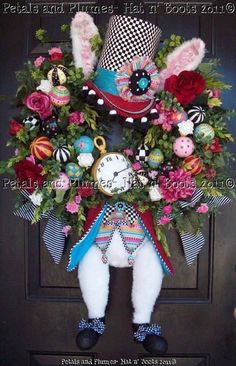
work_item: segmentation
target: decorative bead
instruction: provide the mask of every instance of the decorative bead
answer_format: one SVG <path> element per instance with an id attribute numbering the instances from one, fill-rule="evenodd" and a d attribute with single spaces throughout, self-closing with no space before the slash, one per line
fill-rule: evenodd
<path id="1" fill-rule="evenodd" d="M 150 150 L 148 146 L 144 144 L 143 144 L 138 147 L 137 152 L 135 157 L 137 161 L 142 162 L 146 162 L 148 161 L 149 153 L 150 155 Z"/>
<path id="2" fill-rule="evenodd" d="M 59 107 L 66 105 L 70 102 L 70 94 L 69 90 L 65 87 L 61 85 L 57 86 L 55 86 L 49 94 L 52 104 Z"/>
<path id="3" fill-rule="evenodd" d="M 151 168 L 155 169 L 156 168 L 163 162 L 164 158 L 164 156 L 161 150 L 157 148 L 154 148 L 150 153 L 148 159 L 148 164 Z"/>
<path id="4" fill-rule="evenodd" d="M 66 164 L 66 173 L 70 179 L 78 179 L 78 180 L 82 178 L 84 170 L 78 164 L 71 162 Z"/>
<path id="5" fill-rule="evenodd" d="M 210 141 L 215 137 L 215 133 L 213 128 L 208 124 L 204 123 L 198 125 L 195 130 L 194 133 L 195 138 L 200 139 L 202 143 L 207 143 Z"/>
<path id="6" fill-rule="evenodd" d="M 23 125 L 27 127 L 28 125 L 29 127 L 29 131 L 31 131 L 35 129 L 35 127 L 39 126 L 40 124 L 40 119 L 34 116 L 29 116 L 31 117 L 26 117 L 22 122 Z"/>
<path id="7" fill-rule="evenodd" d="M 173 150 L 175 154 L 176 155 L 181 158 L 184 158 L 190 156 L 193 152 L 195 148 L 194 144 L 191 138 L 182 136 L 184 137 L 182 137 L 176 138 L 176 139 L 173 145 Z"/>
<path id="8" fill-rule="evenodd" d="M 53 86 L 57 86 L 65 84 L 67 80 L 66 73 L 67 73 L 67 69 L 62 65 L 57 65 L 59 66 L 55 66 L 49 71 L 47 76 L 49 81 L 50 81 Z"/>
<path id="9" fill-rule="evenodd" d="M 39 160 L 43 160 L 52 156 L 53 150 L 52 144 L 51 143 L 48 137 L 42 136 L 43 137 L 38 137 L 33 140 L 30 146 L 30 150 L 32 155 L 37 159 Z"/>
<path id="10" fill-rule="evenodd" d="M 67 162 L 70 158 L 70 151 L 67 146 L 63 145 L 55 149 L 54 149 L 53 153 L 53 157 L 58 161 L 62 163 L 63 163 Z"/>
<path id="11" fill-rule="evenodd" d="M 189 119 L 194 123 L 199 124 L 197 123 L 202 123 L 204 121 L 206 114 L 205 110 L 200 106 L 192 106 L 188 111 L 188 119 Z"/>
<path id="12" fill-rule="evenodd" d="M 92 153 L 94 149 L 94 143 L 92 139 L 90 137 L 86 136 L 81 136 L 79 139 L 75 140 L 74 145 L 75 150 L 77 154 L 84 153 Z"/>
<path id="13" fill-rule="evenodd" d="M 54 117 L 48 119 L 43 121 L 42 124 L 42 130 L 47 136 L 51 138 L 57 136 L 60 131 L 60 128 L 59 128 L 57 119 Z"/>

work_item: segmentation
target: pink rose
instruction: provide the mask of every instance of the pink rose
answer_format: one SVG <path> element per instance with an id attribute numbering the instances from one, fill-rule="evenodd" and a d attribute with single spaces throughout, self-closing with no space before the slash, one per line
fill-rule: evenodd
<path id="1" fill-rule="evenodd" d="M 141 168 L 141 164 L 138 162 L 132 164 L 132 168 L 136 171 L 140 170 Z"/>
<path id="2" fill-rule="evenodd" d="M 209 209 L 208 205 L 206 203 L 202 203 L 197 209 L 196 212 L 202 214 L 207 213 Z"/>
<path id="3" fill-rule="evenodd" d="M 42 64 L 45 60 L 45 58 L 41 56 L 39 56 L 34 62 L 34 64 L 36 68 L 40 68 Z"/>
<path id="4" fill-rule="evenodd" d="M 24 99 L 23 103 L 31 110 L 39 114 L 40 118 L 44 119 L 52 115 L 52 107 L 51 102 L 49 96 L 41 92 L 34 92 Z"/>
<path id="5" fill-rule="evenodd" d="M 171 214 L 172 212 L 172 206 L 170 205 L 168 205 L 163 208 L 163 212 L 166 214 Z"/>
<path id="6" fill-rule="evenodd" d="M 166 216 L 163 216 L 159 219 L 158 224 L 160 225 L 164 225 L 168 224 L 171 220 L 170 218 Z"/>
<path id="7" fill-rule="evenodd" d="M 84 123 L 85 121 L 83 112 L 76 111 L 76 112 L 71 113 L 69 117 L 69 124 L 75 124 L 79 125 Z"/>

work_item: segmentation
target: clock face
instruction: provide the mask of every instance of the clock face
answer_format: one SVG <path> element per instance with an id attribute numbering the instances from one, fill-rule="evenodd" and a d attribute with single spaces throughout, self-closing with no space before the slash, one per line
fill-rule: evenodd
<path id="1" fill-rule="evenodd" d="M 96 178 L 98 182 L 98 186 L 101 191 L 108 195 L 119 194 L 125 192 L 131 188 L 133 180 L 134 173 L 130 162 L 125 156 L 119 153 L 110 153 L 112 154 L 107 154 L 101 157 L 96 167 L 96 172 L 95 170 Z"/>

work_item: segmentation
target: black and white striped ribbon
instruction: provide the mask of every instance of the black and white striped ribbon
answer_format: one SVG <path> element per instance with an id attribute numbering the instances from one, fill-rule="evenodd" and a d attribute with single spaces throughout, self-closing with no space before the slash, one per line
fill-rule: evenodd
<path id="1" fill-rule="evenodd" d="M 179 201 L 179 203 L 181 207 L 181 208 L 185 208 L 191 206 L 189 207 L 194 207 L 199 200 L 200 200 L 203 195 L 203 191 L 200 189 L 196 189 L 193 194 L 190 201 Z"/>
<path id="2" fill-rule="evenodd" d="M 232 201 L 229 197 L 223 196 L 206 196 L 205 194 L 204 199 L 206 204 L 212 209 L 223 206 L 224 205 L 231 203 Z"/>
<path id="3" fill-rule="evenodd" d="M 48 218 L 48 221 L 46 225 L 45 230 L 43 234 L 43 239 L 46 246 L 55 263 L 58 264 L 60 263 L 64 250 L 65 244 L 65 234 L 62 232 L 64 225 L 62 221 L 58 219 L 53 211 L 50 211 L 40 216 L 40 219 L 44 218 Z M 36 207 L 29 199 L 29 195 L 27 191 L 21 191 L 21 193 L 29 200 L 25 203 L 18 209 L 14 211 L 14 215 L 29 221 L 32 221 L 34 217 L 34 211 Z"/>
<path id="4" fill-rule="evenodd" d="M 188 265 L 190 266 L 194 261 L 200 252 L 205 242 L 205 239 L 202 233 L 195 234 L 193 233 L 187 233 L 181 234 L 180 232 L 180 237 L 182 242 L 185 258 Z"/>
<path id="5" fill-rule="evenodd" d="M 189 266 L 193 263 L 197 256 L 200 252 L 205 242 L 204 237 L 201 232 L 197 234 L 191 233 L 180 233 L 180 237 L 182 242 L 184 253 L 186 261 Z M 193 207 L 202 199 L 208 205 L 210 209 L 212 209 L 223 206 L 223 205 L 228 204 L 233 201 L 229 197 L 223 196 L 210 196 L 204 195 L 204 192 L 200 189 L 196 189 L 193 195 L 189 201 L 179 201 L 181 208 Z M 157 211 L 157 223 L 163 214 L 163 206 Z M 174 218 L 172 214 L 167 215 L 171 220 Z"/>

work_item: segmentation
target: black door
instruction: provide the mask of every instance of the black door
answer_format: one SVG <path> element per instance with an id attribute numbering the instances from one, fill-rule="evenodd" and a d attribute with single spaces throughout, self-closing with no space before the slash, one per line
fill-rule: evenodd
<path id="1" fill-rule="evenodd" d="M 107 316 L 107 331 L 98 344 L 91 352 L 79 352 L 75 345 L 76 323 L 81 317 L 86 317 L 86 311 L 74 272 L 69 274 L 65 271 L 69 250 L 72 242 L 68 244 L 62 265 L 57 266 L 52 262 L 41 240 L 43 225 L 31 226 L 13 216 L 14 193 L 4 188 L 2 180 L 1 199 L 0 271 L 1 275 L 1 366 L 53 366 L 67 364 L 83 364 L 81 360 L 101 359 L 101 364 L 106 360 L 118 360 L 116 364 L 121 364 L 121 359 L 139 359 L 140 364 L 150 364 L 188 366 L 206 365 L 235 366 L 236 334 L 235 322 L 236 312 L 235 279 L 235 204 L 222 210 L 222 214 L 211 218 L 205 229 L 206 243 L 199 258 L 190 269 L 186 266 L 178 236 L 173 232 L 169 237 L 176 276 L 165 279 L 164 286 L 152 319 L 161 323 L 169 343 L 168 355 L 159 359 L 145 354 L 142 347 L 133 343 L 131 328 L 131 269 L 112 269 L 111 293 Z M 9 157 L 12 152 L 4 147 L 7 138 L 8 120 L 16 111 L 11 107 L 10 100 L 17 89 L 13 71 L 20 69 L 26 58 L 34 58 L 42 52 L 34 37 L 35 30 L 41 27 L 47 29 L 51 41 L 57 44 L 65 39 L 60 30 L 60 24 L 71 22 L 72 13 L 56 14 L 52 7 L 52 14 L 1 14 L 0 29 L 0 62 L 1 95 L 6 95 L 6 99 L 1 103 L 1 135 L 1 159 Z M 173 33 L 182 35 L 187 39 L 198 35 L 206 41 L 209 56 L 220 57 L 222 61 L 222 71 L 225 75 L 226 81 L 236 85 L 235 61 L 236 57 L 236 41 L 235 14 L 220 15 L 204 14 L 152 14 L 147 12 L 134 15 L 156 22 L 163 29 L 163 39 Z M 235 90 L 231 91 L 225 99 L 225 106 L 232 108 L 235 104 Z M 109 14 L 95 15 L 96 22 L 103 27 L 109 18 Z M 50 4 L 61 4 L 61 2 L 43 1 Z M 101 3 L 112 5 L 112 1 L 101 1 Z M 123 1 L 116 12 L 122 12 Z M 236 128 L 232 125 L 231 129 L 236 135 Z M 213 12 L 209 6 L 209 13 Z"/>

